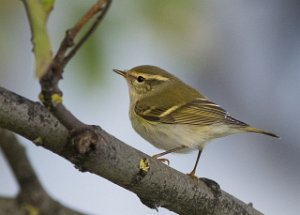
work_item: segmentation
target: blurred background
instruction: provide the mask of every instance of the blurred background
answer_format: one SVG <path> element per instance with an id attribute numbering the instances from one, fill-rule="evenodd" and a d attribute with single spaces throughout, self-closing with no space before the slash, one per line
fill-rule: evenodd
<path id="1" fill-rule="evenodd" d="M 86 123 L 98 125 L 121 140 L 150 155 L 161 152 L 137 135 L 131 127 L 128 116 L 128 95 L 126 83 L 123 79 L 112 72 L 112 68 L 127 69 L 138 65 L 149 64 L 159 66 L 171 72 L 201 91 L 213 101 L 221 105 L 233 116 L 254 126 L 272 131 L 279 135 L 281 139 L 255 134 L 242 134 L 215 140 L 204 149 L 196 175 L 210 178 L 218 182 L 223 189 L 245 202 L 252 202 L 257 209 L 266 214 L 300 214 L 300 188 L 300 114 L 300 2 L 295 0 L 276 1 L 194 0 L 155 0 L 149 1 L 115 0 L 103 22 L 91 39 L 71 62 L 65 72 L 61 87 L 64 93 L 65 104 L 77 117 Z M 43 185 L 51 196 L 67 206 L 92 214 L 150 214 L 162 214 L 169 215 L 175 213 L 160 208 L 158 213 L 144 206 L 136 195 L 104 179 L 92 174 L 79 172 L 66 160 L 19 137 L 27 150 L 28 155 Z M 4 87 L 33 100 L 37 100 L 39 89 L 38 81 L 34 78 L 34 60 L 31 49 L 29 26 L 22 1 L 1 0 L 0 13 L 0 86 Z M 53 49 L 55 53 L 66 31 L 94 1 L 67 0 L 57 1 L 48 23 Z M 2 153 L 0 153 L 0 196 L 15 196 L 18 191 L 17 184 Z M 173 154 L 167 156 L 173 168 L 186 173 L 193 168 L 197 152 L 183 155 Z"/>

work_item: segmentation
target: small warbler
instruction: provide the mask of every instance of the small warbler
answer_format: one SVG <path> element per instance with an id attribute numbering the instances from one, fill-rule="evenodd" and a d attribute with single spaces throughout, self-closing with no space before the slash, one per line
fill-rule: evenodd
<path id="1" fill-rule="evenodd" d="M 226 111 L 193 88 L 189 86 L 173 75 L 158 67 L 147 65 L 143 65 L 125 71 L 114 69 L 113 71 L 119 74 L 125 78 L 127 82 L 129 90 L 130 100 L 129 116 L 133 127 L 138 134 L 155 146 L 166 151 L 153 156 L 153 157 L 158 158 L 166 154 L 173 152 L 184 152 L 192 150 L 199 150 L 195 165 L 189 175 L 194 176 L 201 153 L 206 143 L 213 139 L 233 134 L 244 132 L 253 132 L 278 137 L 276 134 L 253 127 L 232 117 Z"/>

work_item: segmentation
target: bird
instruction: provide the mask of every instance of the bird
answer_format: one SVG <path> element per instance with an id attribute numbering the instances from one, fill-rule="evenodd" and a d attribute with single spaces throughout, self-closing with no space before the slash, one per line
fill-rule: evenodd
<path id="1" fill-rule="evenodd" d="M 112 70 L 126 79 L 128 85 L 130 102 L 129 109 L 129 116 L 133 129 L 142 137 L 157 148 L 165 150 L 164 152 L 152 156 L 158 159 L 163 156 L 170 153 L 184 153 L 198 149 L 198 153 L 195 164 L 192 170 L 188 175 L 194 177 L 201 153 L 208 142 L 217 138 L 239 133 L 248 132 L 258 133 L 278 138 L 280 137 L 271 132 L 256 128 L 231 116 L 228 112 L 197 90 L 188 85 L 175 76 L 160 67 L 148 65 L 143 65 L 127 70 L 112 69 Z"/>

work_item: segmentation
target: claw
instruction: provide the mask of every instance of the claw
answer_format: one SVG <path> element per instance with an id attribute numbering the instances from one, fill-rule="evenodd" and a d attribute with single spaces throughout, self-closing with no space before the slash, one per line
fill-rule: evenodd
<path id="1" fill-rule="evenodd" d="M 164 158 L 158 158 L 154 156 L 151 156 L 154 158 L 162 162 L 163 163 L 168 164 L 166 165 L 170 165 L 170 161 L 168 159 Z"/>
<path id="2" fill-rule="evenodd" d="M 181 146 L 171 149 L 168 150 L 158 154 L 152 156 L 152 158 L 154 158 L 161 161 L 161 162 L 166 163 L 167 163 L 168 166 L 170 163 L 168 159 L 162 158 L 158 158 L 160 157 L 170 153 L 175 152 L 182 149 L 186 148 L 186 146 Z"/>

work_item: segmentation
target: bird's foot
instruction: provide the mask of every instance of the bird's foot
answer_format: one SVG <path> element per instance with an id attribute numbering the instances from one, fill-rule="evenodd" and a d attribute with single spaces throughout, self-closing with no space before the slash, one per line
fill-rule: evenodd
<path id="1" fill-rule="evenodd" d="M 154 155 L 151 157 L 154 158 L 157 160 L 161 161 L 161 162 L 166 164 L 169 165 L 170 163 L 170 161 L 168 159 L 164 158 L 160 158 L 162 155 L 162 153 Z"/>
<path id="2" fill-rule="evenodd" d="M 221 191 L 220 186 L 218 183 L 213 180 L 206 178 L 200 178 L 196 176 L 195 175 L 195 171 L 191 171 L 193 172 L 186 174 L 194 180 L 200 180 L 206 184 L 206 186 L 208 186 L 213 193 L 213 194 L 216 198 L 220 196 L 221 195 Z"/>
<path id="3" fill-rule="evenodd" d="M 170 161 L 168 159 L 162 158 L 155 158 L 158 160 L 163 163 L 167 164 L 168 166 L 170 163 Z"/>
<path id="4" fill-rule="evenodd" d="M 196 176 L 195 175 L 195 170 L 194 168 L 191 172 L 186 174 L 187 175 L 193 179 L 198 179 L 196 180 L 200 179 Z"/>

